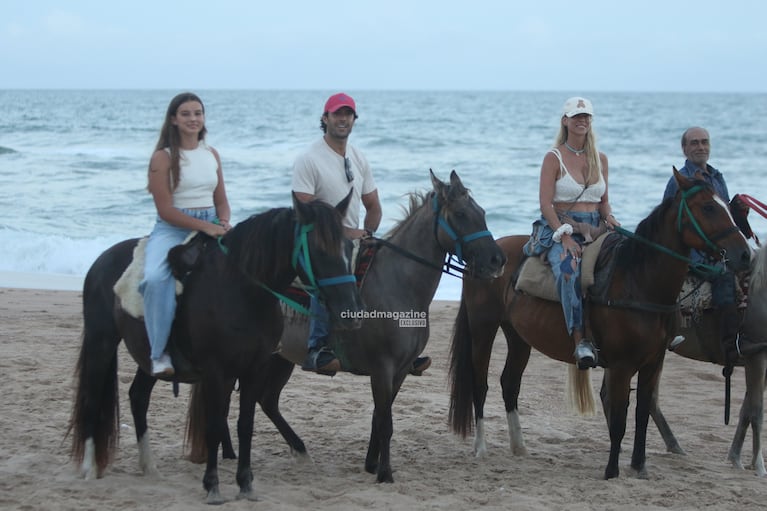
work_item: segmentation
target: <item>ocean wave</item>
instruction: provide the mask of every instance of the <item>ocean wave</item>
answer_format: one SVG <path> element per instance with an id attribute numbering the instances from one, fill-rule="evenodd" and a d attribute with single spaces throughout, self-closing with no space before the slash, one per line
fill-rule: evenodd
<path id="1" fill-rule="evenodd" d="M 17 151 L 11 148 L 0 146 L 0 155 L 7 154 L 17 153 Z"/>
<path id="2" fill-rule="evenodd" d="M 95 259 L 105 250 L 122 239 L 115 236 L 100 237 L 89 239 L 77 239 L 60 235 L 44 235 L 15 229 L 8 227 L 0 227 L 0 245 L 4 247 L 4 256 L 0 261 L 0 271 L 28 272 L 33 273 L 50 273 L 79 276 L 84 276 Z"/>

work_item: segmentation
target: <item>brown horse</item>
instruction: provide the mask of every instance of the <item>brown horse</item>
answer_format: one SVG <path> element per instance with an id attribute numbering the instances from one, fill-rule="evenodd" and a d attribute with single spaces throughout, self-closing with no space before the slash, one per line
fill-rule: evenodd
<path id="1" fill-rule="evenodd" d="M 740 358 L 736 365 L 745 367 L 746 392 L 741 406 L 737 428 L 727 457 L 735 468 L 742 469 L 741 453 L 748 428 L 752 428 L 752 462 L 750 466 L 759 476 L 767 476 L 761 448 L 761 435 L 763 423 L 764 391 L 767 380 L 767 350 L 762 349 L 753 353 L 749 353 Z M 704 310 L 699 319 L 679 331 L 686 339 L 675 348 L 674 352 L 684 357 L 724 366 L 725 362 L 723 353 L 720 346 L 719 325 L 719 312 L 715 309 Z M 758 250 L 752 264 L 748 297 L 748 307 L 745 311 L 740 331 L 751 339 L 764 342 L 767 329 L 767 250 L 763 249 Z M 683 454 L 682 449 L 670 428 L 658 404 L 657 393 L 653 395 L 650 413 L 662 436 L 668 451 Z"/>
<path id="2" fill-rule="evenodd" d="M 638 372 L 636 430 L 631 466 L 644 477 L 646 432 L 652 395 L 657 387 L 665 351 L 673 331 L 677 299 L 687 271 L 690 249 L 696 248 L 724 258 L 736 270 L 744 269 L 750 262 L 750 247 L 734 223 L 727 206 L 705 182 L 685 178 L 674 170 L 680 192 L 662 203 L 614 248 L 612 276 L 600 300 L 590 299 L 586 304 L 586 320 L 599 349 L 599 364 L 604 367 L 607 390 L 605 398 L 611 444 L 605 479 L 617 477 L 620 446 L 626 427 L 630 380 Z M 514 288 L 514 277 L 523 260 L 522 246 L 529 236 L 510 236 L 497 240 L 508 259 L 503 277 L 489 283 L 464 277 L 462 297 L 452 340 L 450 373 L 451 395 L 449 418 L 452 429 L 463 436 L 467 436 L 476 420 L 475 452 L 481 456 L 486 450 L 483 428 L 483 409 L 487 391 L 487 376 L 492 345 L 499 325 L 503 330 L 509 348 L 501 380 L 513 454 L 526 454 L 519 421 L 518 403 L 521 381 L 532 347 L 552 358 L 569 364 L 580 385 L 591 391 L 587 371 L 574 371 L 573 342 L 567 334 L 560 304 L 519 293 Z"/>

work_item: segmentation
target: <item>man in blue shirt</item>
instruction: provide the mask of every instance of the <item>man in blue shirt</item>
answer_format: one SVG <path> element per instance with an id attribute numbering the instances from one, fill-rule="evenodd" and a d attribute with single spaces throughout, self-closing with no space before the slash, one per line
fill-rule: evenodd
<path id="1" fill-rule="evenodd" d="M 739 337 L 738 332 L 741 320 L 736 303 L 736 288 L 734 272 L 729 271 L 712 279 L 712 304 L 721 311 L 720 327 L 721 341 L 727 365 L 732 365 L 738 357 L 748 351 L 749 344 L 743 336 Z M 701 178 L 710 184 L 721 199 L 730 204 L 730 197 L 724 177 L 720 171 L 708 164 L 710 153 L 710 139 L 708 131 L 700 127 L 690 127 L 683 133 L 681 140 L 681 146 L 686 159 L 685 164 L 679 171 L 683 176 Z M 667 185 L 663 199 L 674 196 L 679 188 L 673 175 Z M 697 250 L 692 250 L 690 257 L 693 263 L 710 262 L 706 254 Z M 730 207 L 747 211 L 748 207 L 736 199 Z"/>

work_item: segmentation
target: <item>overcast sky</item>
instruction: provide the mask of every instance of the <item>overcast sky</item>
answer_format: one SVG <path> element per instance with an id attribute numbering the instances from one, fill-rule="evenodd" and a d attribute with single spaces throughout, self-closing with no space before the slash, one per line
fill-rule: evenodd
<path id="1" fill-rule="evenodd" d="M 637 1 L 597 0 L 371 0 L 214 0 L 200 1 L 145 0 L 4 0 L 0 13 L 0 88 L 305 89 L 385 89 L 647 91 L 767 92 L 767 0 L 643 0 Z"/>

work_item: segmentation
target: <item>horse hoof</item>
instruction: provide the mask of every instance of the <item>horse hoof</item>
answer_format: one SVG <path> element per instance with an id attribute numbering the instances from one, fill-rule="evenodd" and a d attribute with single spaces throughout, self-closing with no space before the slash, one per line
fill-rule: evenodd
<path id="1" fill-rule="evenodd" d="M 377 479 L 379 483 L 393 483 L 394 481 L 391 472 L 387 472 L 385 473 L 379 473 Z"/>
<path id="2" fill-rule="evenodd" d="M 208 497 L 207 495 L 206 503 L 210 505 L 219 505 L 225 503 L 226 501 L 220 493 L 218 489 L 208 491 Z"/>
<path id="3" fill-rule="evenodd" d="M 259 499 L 255 493 L 251 490 L 249 491 L 240 491 L 236 498 L 238 500 L 247 500 L 252 502 L 256 502 L 260 500 Z"/>

